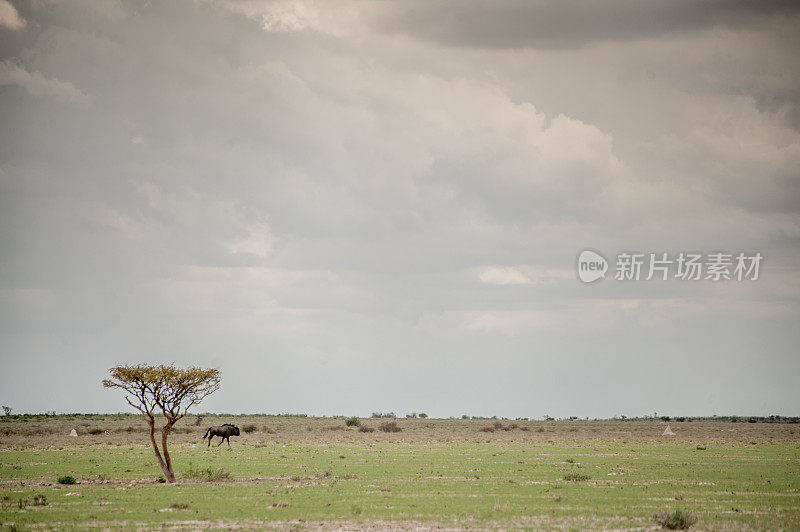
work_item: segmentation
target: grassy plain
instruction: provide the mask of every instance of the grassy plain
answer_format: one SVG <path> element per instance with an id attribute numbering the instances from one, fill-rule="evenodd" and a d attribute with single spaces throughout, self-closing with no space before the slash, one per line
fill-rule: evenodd
<path id="1" fill-rule="evenodd" d="M 179 483 L 170 485 L 157 482 L 160 472 L 148 443 L 143 421 L 132 415 L 88 415 L 9 419 L 0 422 L 0 528 L 201 528 L 219 526 L 246 528 L 310 529 L 328 528 L 361 529 L 494 528 L 645 529 L 657 527 L 652 516 L 660 510 L 684 509 L 698 517 L 697 529 L 800 529 L 800 424 L 702 422 L 670 423 L 676 436 L 661 437 L 665 424 L 657 421 L 520 421 L 397 419 L 401 433 L 360 432 L 358 427 L 346 427 L 344 418 L 313 418 L 274 416 L 205 416 L 197 426 L 194 416 L 182 420 L 171 446 Z M 228 421 L 253 431 L 232 439 L 232 447 L 207 448 L 201 437 L 208 426 Z M 60 485 L 56 479 L 67 475 L 76 478 L 76 484 Z M 362 419 L 361 425 L 376 428 L 382 420 Z M 79 437 L 68 436 L 74 427 Z"/>

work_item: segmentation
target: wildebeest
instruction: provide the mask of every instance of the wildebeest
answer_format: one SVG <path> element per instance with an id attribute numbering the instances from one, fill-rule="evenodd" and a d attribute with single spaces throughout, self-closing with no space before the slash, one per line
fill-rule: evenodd
<path id="1" fill-rule="evenodd" d="M 219 446 L 227 439 L 229 447 L 230 445 L 229 437 L 233 435 L 238 436 L 240 435 L 239 428 L 231 424 L 224 424 L 219 426 L 213 426 L 207 429 L 207 431 L 203 438 L 204 439 L 208 436 L 208 447 L 210 447 L 211 440 L 214 436 L 218 436 L 222 438 L 218 445 Z"/>

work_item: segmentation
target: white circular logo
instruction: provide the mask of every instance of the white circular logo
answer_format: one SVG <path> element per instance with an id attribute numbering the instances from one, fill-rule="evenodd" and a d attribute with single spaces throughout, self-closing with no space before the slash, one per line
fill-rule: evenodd
<path id="1" fill-rule="evenodd" d="M 591 250 L 583 250 L 579 255 L 577 263 L 577 268 L 579 279 L 585 283 L 591 283 L 604 278 L 608 268 L 608 262 L 603 256 Z"/>

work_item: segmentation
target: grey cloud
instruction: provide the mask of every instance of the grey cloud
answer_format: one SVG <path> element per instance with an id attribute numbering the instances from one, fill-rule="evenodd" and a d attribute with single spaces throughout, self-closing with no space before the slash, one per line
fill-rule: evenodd
<path id="1" fill-rule="evenodd" d="M 584 0 L 576 2 L 504 0 L 489 3 L 469 0 L 465 1 L 422 1 L 395 7 L 382 17 L 379 29 L 411 35 L 448 45 L 496 48 L 567 48 L 584 46 L 600 41 L 614 41 L 634 39 L 648 39 L 718 27 L 751 28 L 767 24 L 772 17 L 798 17 L 798 4 L 789 0 L 771 0 L 756 3 L 738 0 L 692 1 L 687 2 L 619 0 L 606 1 Z"/>
<path id="2" fill-rule="evenodd" d="M 7 0 L 0 0 L 0 25 L 11 30 L 20 30 L 26 26 L 26 22 L 19 14 L 13 4 L 12 4 Z"/>
<path id="3" fill-rule="evenodd" d="M 6 60 L 0 63 L 0 86 L 7 85 L 16 85 L 36 96 L 54 97 L 61 100 L 82 104 L 88 103 L 91 98 L 71 83 L 47 77 L 38 72 L 30 72 L 10 61 Z"/>
<path id="4" fill-rule="evenodd" d="M 118 409 L 98 385 L 106 368 L 116 362 L 159 361 L 221 366 L 227 384 L 207 408 L 231 411 L 303 411 L 325 413 L 426 410 L 433 414 L 598 415 L 696 409 L 713 393 L 715 411 L 775 412 L 797 402 L 797 390 L 783 375 L 796 374 L 797 262 L 797 134 L 753 94 L 792 94 L 796 77 L 774 36 L 761 26 L 765 16 L 710 3 L 703 24 L 722 24 L 723 32 L 684 32 L 674 20 L 654 38 L 592 19 L 585 30 L 563 30 L 570 46 L 530 48 L 484 35 L 469 47 L 407 28 L 389 4 L 344 6 L 370 30 L 350 33 L 326 15 L 312 16 L 315 25 L 264 26 L 257 14 L 283 4 L 267 3 L 245 17 L 214 2 L 124 3 L 120 16 L 91 15 L 79 4 L 34 2 L 19 7 L 29 26 L 2 41 L 3 61 L 48 80 L 67 80 L 92 100 L 83 106 L 6 85 L 0 96 L 0 252 L 0 337 L 4 367 L 0 387 L 17 410 Z M 571 275 L 576 253 L 588 245 L 603 251 L 762 250 L 770 268 L 756 285 L 603 284 L 587 289 Z M 693 375 L 683 391 L 652 397 L 644 382 L 654 373 Z M 516 27 L 501 7 L 486 16 L 515 36 Z M 482 7 L 466 3 L 449 16 L 470 21 Z M 538 3 L 528 9 L 555 14 L 556 5 Z M 610 393 L 602 383 L 609 377 L 625 383 Z M 753 393 L 733 393 L 745 379 Z M 714 383 L 701 378 L 716 370 Z"/>

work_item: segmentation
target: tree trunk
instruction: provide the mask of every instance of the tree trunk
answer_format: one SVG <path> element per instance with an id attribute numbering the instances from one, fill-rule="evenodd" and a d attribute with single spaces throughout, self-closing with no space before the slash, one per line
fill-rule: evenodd
<path id="1" fill-rule="evenodd" d="M 167 445 L 167 438 L 172 426 L 172 422 L 168 421 L 166 425 L 162 429 L 162 447 L 165 461 L 165 465 L 164 470 L 166 475 L 169 482 L 175 482 L 175 477 L 171 460 L 168 450 Z"/>
<path id="2" fill-rule="evenodd" d="M 168 467 L 163 458 L 155 439 L 155 420 L 153 416 L 148 416 L 147 420 L 150 428 L 150 440 L 160 465 L 168 482 L 175 482 L 175 477 L 171 470 L 171 467 Z M 165 453 L 166 451 L 166 436 L 162 435 L 163 442 Z"/>

